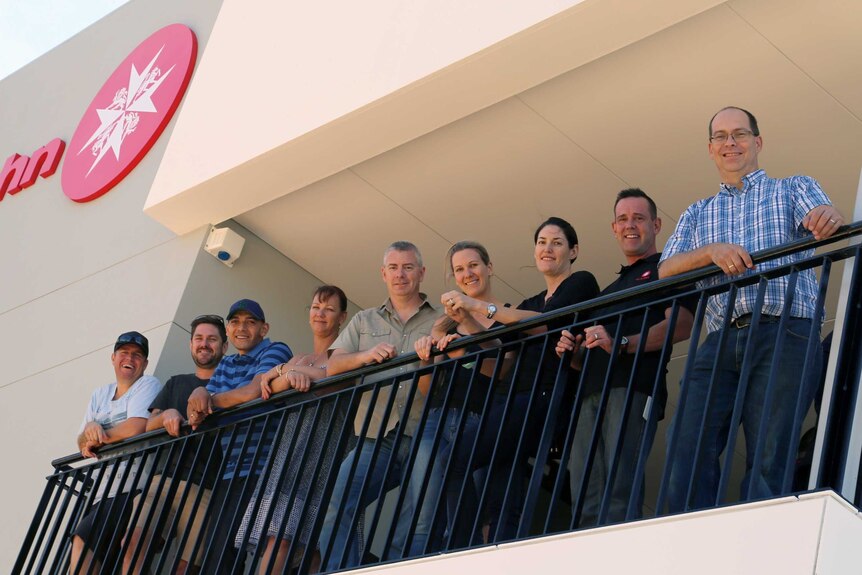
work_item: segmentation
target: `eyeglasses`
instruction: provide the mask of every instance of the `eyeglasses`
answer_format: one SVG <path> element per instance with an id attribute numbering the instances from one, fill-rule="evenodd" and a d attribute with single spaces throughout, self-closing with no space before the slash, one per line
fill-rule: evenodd
<path id="1" fill-rule="evenodd" d="M 710 142 L 717 144 L 724 144 L 731 137 L 736 143 L 746 139 L 754 133 L 752 131 L 743 129 L 731 131 L 729 134 L 724 132 L 715 132 L 710 138 Z"/>
<path id="2" fill-rule="evenodd" d="M 198 316 L 192 320 L 192 324 L 205 323 L 213 323 L 217 324 L 224 325 L 224 320 L 221 316 L 213 314 L 207 314 Z"/>

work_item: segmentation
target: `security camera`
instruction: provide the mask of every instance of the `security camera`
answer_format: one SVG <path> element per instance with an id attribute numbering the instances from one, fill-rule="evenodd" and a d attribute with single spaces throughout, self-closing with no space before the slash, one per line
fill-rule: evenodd
<path id="1" fill-rule="evenodd" d="M 245 242 L 244 238 L 230 228 L 218 228 L 212 227 L 206 242 L 204 249 L 223 263 L 229 267 L 233 267 L 233 263 L 239 258 Z"/>

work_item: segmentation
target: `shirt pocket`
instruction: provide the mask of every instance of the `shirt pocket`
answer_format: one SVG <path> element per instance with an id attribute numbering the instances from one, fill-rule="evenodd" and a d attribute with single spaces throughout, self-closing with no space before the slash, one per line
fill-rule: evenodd
<path id="1" fill-rule="evenodd" d="M 359 350 L 367 350 L 380 343 L 390 343 L 391 328 L 387 327 L 381 327 L 374 329 L 360 331 L 360 335 Z"/>

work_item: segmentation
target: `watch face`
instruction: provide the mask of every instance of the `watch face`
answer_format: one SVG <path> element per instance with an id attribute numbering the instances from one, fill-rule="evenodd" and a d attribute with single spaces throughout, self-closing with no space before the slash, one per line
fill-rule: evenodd
<path id="1" fill-rule="evenodd" d="M 493 304 L 489 304 L 487 308 L 487 316 L 490 320 L 493 316 L 497 311 L 497 307 Z"/>

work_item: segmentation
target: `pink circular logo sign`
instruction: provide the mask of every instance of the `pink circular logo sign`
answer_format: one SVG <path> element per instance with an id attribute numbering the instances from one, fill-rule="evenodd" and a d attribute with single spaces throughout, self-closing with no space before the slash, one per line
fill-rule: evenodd
<path id="1" fill-rule="evenodd" d="M 197 45 L 195 34 L 187 27 L 180 24 L 173 24 L 159 30 L 141 43 L 117 68 L 95 96 L 80 122 L 68 146 L 62 173 L 62 187 L 65 194 L 75 202 L 87 202 L 102 196 L 125 177 L 142 159 L 158 139 L 176 110 L 189 83 L 196 59 Z"/>

